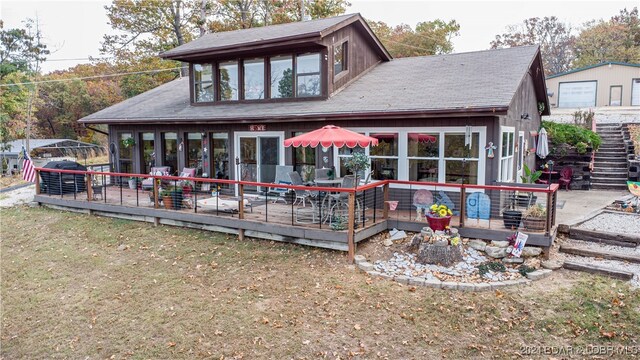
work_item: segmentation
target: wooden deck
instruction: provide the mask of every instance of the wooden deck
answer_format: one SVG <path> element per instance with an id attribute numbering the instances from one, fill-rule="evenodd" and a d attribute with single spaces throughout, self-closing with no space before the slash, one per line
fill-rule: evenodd
<path id="1" fill-rule="evenodd" d="M 87 192 L 73 194 L 55 195 L 40 194 L 35 197 L 36 201 L 50 206 L 100 215 L 171 225 L 196 228 L 234 234 L 238 234 L 240 229 L 244 230 L 245 236 L 339 250 L 348 251 L 348 235 L 346 230 L 333 230 L 328 222 L 302 223 L 297 216 L 301 213 L 312 211 L 309 204 L 305 207 L 279 202 L 273 204 L 273 198 L 255 195 L 246 195 L 252 207 L 245 207 L 242 219 L 239 213 L 231 213 L 227 211 L 206 210 L 201 207 L 193 206 L 176 210 L 165 209 L 161 204 L 156 208 L 147 191 L 111 186 L 106 188 L 106 195 L 98 196 L 96 200 L 88 201 Z M 421 218 L 416 218 L 416 212 L 409 210 L 388 211 L 388 219 L 384 219 L 383 209 L 363 205 L 364 209 L 357 218 L 354 239 L 356 243 L 376 234 L 393 228 L 416 232 L 428 224 Z M 458 229 L 463 237 L 493 240 L 503 240 L 514 231 L 504 228 L 502 219 L 478 220 L 466 218 L 464 227 Z M 528 244 L 549 247 L 555 237 L 555 231 L 547 236 L 543 233 L 528 232 L 529 236 Z M 192 194 L 191 204 L 197 203 L 197 199 L 208 198 L 208 194 Z M 453 216 L 450 226 L 459 227 L 459 217 Z M 221 199 L 231 199 L 231 196 L 221 196 Z"/>

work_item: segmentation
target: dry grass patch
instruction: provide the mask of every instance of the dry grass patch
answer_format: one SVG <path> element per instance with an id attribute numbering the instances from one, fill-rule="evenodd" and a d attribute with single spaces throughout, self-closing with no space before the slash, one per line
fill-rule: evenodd
<path id="1" fill-rule="evenodd" d="M 18 175 L 5 176 L 1 176 L 0 179 L 0 189 L 5 188 L 16 185 L 22 184 L 27 182 L 22 179 L 22 175 L 18 173 Z"/>
<path id="2" fill-rule="evenodd" d="M 621 282 L 571 273 L 569 282 L 555 275 L 547 281 L 562 281 L 555 291 L 539 292 L 536 286 L 493 293 L 463 293 L 405 286 L 388 281 L 370 278 L 346 265 L 344 254 L 305 247 L 261 241 L 238 242 L 236 236 L 81 215 L 52 210 L 22 207 L 1 211 L 2 227 L 2 335 L 2 358 L 222 358 L 391 358 L 456 358 L 519 357 L 519 345 L 573 346 L 588 344 L 633 345 L 638 343 L 640 299 Z"/>

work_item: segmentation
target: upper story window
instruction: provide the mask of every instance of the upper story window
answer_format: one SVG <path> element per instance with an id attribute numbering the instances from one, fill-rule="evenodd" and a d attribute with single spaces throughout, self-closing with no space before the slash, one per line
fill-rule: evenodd
<path id="1" fill-rule="evenodd" d="M 293 63 L 292 56 L 278 56 L 276 57 L 271 57 L 270 62 L 270 76 L 271 98 L 289 98 L 293 97 Z"/>
<path id="2" fill-rule="evenodd" d="M 228 62 L 223 62 L 219 64 L 219 87 L 220 99 L 221 101 L 234 100 L 238 100 L 238 63 L 235 61 Z"/>
<path id="3" fill-rule="evenodd" d="M 338 45 L 334 46 L 334 77 L 343 72 L 347 70 L 348 43 L 346 41 Z"/>
<path id="4" fill-rule="evenodd" d="M 264 99 L 265 89 L 265 67 L 263 58 L 259 58 L 257 59 L 253 59 L 245 60 L 243 64 L 244 66 L 244 99 L 251 100 Z"/>
<path id="5" fill-rule="evenodd" d="M 207 102 L 214 101 L 215 97 L 214 91 L 213 72 L 213 66 L 210 64 L 194 64 L 193 67 L 194 91 L 194 97 L 195 102 Z"/>
<path id="6" fill-rule="evenodd" d="M 193 64 L 192 79 L 194 88 L 193 95 L 193 102 L 234 101 L 241 100 L 256 100 L 317 97 L 323 95 L 323 90 L 321 52 L 245 59 L 221 62 L 210 64 Z"/>
<path id="7" fill-rule="evenodd" d="M 297 55 L 296 78 L 296 93 L 297 97 L 304 97 L 319 96 L 321 92 L 320 63 L 320 53 L 313 53 L 311 54 Z"/>

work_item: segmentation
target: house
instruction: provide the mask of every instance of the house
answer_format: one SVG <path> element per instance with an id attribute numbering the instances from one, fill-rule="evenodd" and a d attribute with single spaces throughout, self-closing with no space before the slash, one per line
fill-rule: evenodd
<path id="1" fill-rule="evenodd" d="M 274 182 L 276 165 L 291 165 L 308 179 L 316 168 L 335 167 L 338 176 L 345 174 L 344 161 L 355 151 L 363 151 L 371 157 L 370 178 L 488 185 L 497 181 L 512 182 L 520 180 L 523 163 L 534 164 L 535 154 L 528 152 L 536 140 L 530 135 L 539 129 L 541 116 L 550 114 L 539 47 L 531 46 L 434 56 L 393 59 L 359 13 L 324 19 L 210 34 L 161 54 L 163 58 L 181 61 L 189 65 L 189 76 L 175 80 L 78 120 L 85 125 L 108 124 L 110 149 L 116 158 L 114 171 L 148 174 L 152 166 L 169 166 L 176 175 L 184 167 L 197 168 L 197 175 L 203 177 L 265 182 Z M 283 147 L 283 140 L 328 124 L 333 124 L 379 138 L 379 146 L 365 149 L 296 149 Z"/>
<path id="2" fill-rule="evenodd" d="M 549 100 L 552 107 L 563 108 L 623 107 L 640 106 L 640 64 L 616 62 L 606 62 L 553 75 L 546 78 Z"/>

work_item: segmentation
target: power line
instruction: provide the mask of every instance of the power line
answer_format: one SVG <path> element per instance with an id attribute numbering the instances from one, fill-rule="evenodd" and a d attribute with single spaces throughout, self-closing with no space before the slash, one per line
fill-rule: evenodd
<path id="1" fill-rule="evenodd" d="M 132 72 L 118 73 L 103 75 L 99 75 L 83 77 L 70 78 L 49 80 L 26 82 L 7 84 L 0 84 L 0 87 L 5 87 L 21 85 L 37 84 L 46 83 L 61 82 L 65 82 L 79 80 L 89 80 L 94 79 L 114 77 L 118 76 L 138 74 L 147 73 L 155 73 L 167 71 L 179 70 L 183 67 L 174 67 L 176 68 L 159 69 L 143 71 Z"/>
<path id="2" fill-rule="evenodd" d="M 51 61 L 69 61 L 88 60 L 102 60 L 116 58 L 114 57 L 102 57 L 100 58 L 90 57 L 88 58 L 76 58 L 58 59 L 45 59 L 44 62 Z"/>

